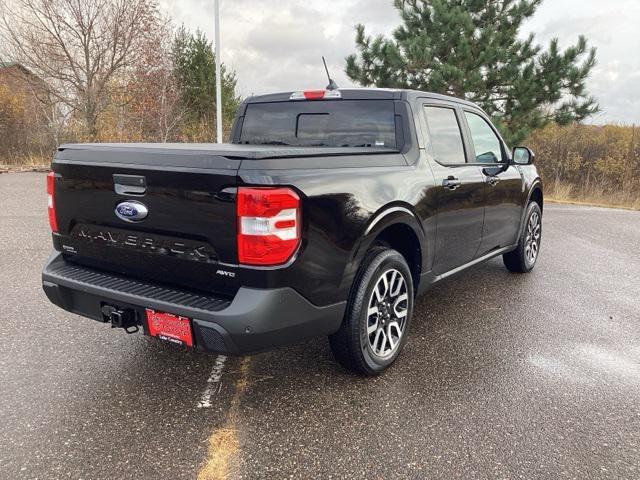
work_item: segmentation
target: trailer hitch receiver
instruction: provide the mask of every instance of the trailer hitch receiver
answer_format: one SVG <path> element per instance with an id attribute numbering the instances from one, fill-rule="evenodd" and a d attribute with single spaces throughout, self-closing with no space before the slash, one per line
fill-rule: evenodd
<path id="1" fill-rule="evenodd" d="M 138 320 L 137 322 L 135 310 L 131 309 L 121 308 L 105 304 L 102 308 L 103 317 L 105 322 L 110 322 L 112 328 L 123 328 L 128 335 L 139 331 Z"/>

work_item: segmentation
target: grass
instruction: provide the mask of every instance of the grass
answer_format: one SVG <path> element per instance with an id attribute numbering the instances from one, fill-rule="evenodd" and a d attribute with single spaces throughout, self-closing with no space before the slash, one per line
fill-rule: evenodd
<path id="1" fill-rule="evenodd" d="M 587 205 L 636 210 L 640 210 L 640 191 L 632 189 L 616 189 L 613 192 L 601 186 L 594 185 L 588 188 L 558 181 L 554 182 L 545 183 L 545 200 L 554 201 L 561 203 L 568 203 L 582 205 Z"/>
<path id="2" fill-rule="evenodd" d="M 14 156 L 12 155 L 0 156 L 0 173 L 19 171 L 34 171 L 49 170 L 51 162 L 51 157 L 38 154 L 24 154 L 26 155 Z"/>

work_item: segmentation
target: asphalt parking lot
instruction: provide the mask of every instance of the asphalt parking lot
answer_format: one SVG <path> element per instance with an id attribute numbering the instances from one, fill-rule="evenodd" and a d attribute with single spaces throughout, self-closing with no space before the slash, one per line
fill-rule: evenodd
<path id="1" fill-rule="evenodd" d="M 346 373 L 334 362 L 325 338 L 247 358 L 224 358 L 187 351 L 138 334 L 132 336 L 50 306 L 40 287 L 40 269 L 50 252 L 44 173 L 0 174 L 0 479 L 155 479 L 212 478 L 226 471 L 230 479 L 456 479 L 550 479 L 640 479 L 640 212 L 551 204 L 545 207 L 541 258 L 530 275 L 509 274 L 497 258 L 437 286 L 418 301 L 409 341 L 397 365 L 380 377 L 365 380 Z"/>

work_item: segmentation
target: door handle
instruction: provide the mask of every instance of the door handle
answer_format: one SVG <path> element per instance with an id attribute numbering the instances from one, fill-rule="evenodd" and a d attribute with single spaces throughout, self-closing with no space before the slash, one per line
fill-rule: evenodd
<path id="1" fill-rule="evenodd" d="M 492 186 L 494 186 L 499 183 L 500 179 L 499 177 L 495 176 L 490 176 L 489 178 L 488 176 L 487 183 L 488 183 Z"/>
<path id="2" fill-rule="evenodd" d="M 113 175 L 115 193 L 122 195 L 142 195 L 146 193 L 146 179 L 144 176 L 136 175 L 114 174 Z"/>
<path id="3" fill-rule="evenodd" d="M 462 185 L 462 181 L 452 176 L 450 176 L 445 179 L 444 179 L 442 183 L 443 187 L 444 187 L 450 190 L 454 190 L 458 188 L 458 187 Z"/>

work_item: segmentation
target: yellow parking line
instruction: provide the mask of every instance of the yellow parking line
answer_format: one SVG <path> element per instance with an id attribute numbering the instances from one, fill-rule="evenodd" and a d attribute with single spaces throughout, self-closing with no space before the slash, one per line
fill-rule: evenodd
<path id="1" fill-rule="evenodd" d="M 240 375 L 235 385 L 235 392 L 230 405 L 226 420 L 223 426 L 215 430 L 209 438 L 208 445 L 208 454 L 205 463 L 198 473 L 197 480 L 224 480 L 228 479 L 230 474 L 229 467 L 231 461 L 237 454 L 239 450 L 239 444 L 237 432 L 237 426 L 238 414 L 241 398 L 248 385 L 248 375 L 250 367 L 250 357 L 245 357 L 241 360 L 240 367 Z"/>

